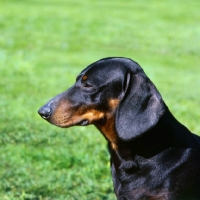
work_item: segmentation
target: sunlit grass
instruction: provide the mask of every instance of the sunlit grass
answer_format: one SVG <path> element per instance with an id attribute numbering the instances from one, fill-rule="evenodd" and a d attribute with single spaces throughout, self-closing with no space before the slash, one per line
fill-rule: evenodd
<path id="1" fill-rule="evenodd" d="M 69 129 L 59 129 L 48 124 L 38 116 L 37 111 L 45 102 L 58 93 L 63 91 L 73 84 L 78 73 L 89 64 L 103 57 L 118 56 L 130 57 L 141 64 L 147 74 L 157 86 L 170 109 L 180 121 L 195 133 L 200 133 L 200 127 L 199 123 L 200 115 L 199 109 L 200 83 L 199 76 L 200 34 L 199 19 L 200 21 L 199 1 L 147 1 L 97 1 L 29 0 L 1 0 L 0 5 L 0 110 L 0 199 L 29 199 L 33 200 L 40 199 L 98 200 L 106 199 L 110 200 L 115 199 L 110 172 L 109 161 L 109 156 L 104 138 L 94 127 L 76 127 Z"/>

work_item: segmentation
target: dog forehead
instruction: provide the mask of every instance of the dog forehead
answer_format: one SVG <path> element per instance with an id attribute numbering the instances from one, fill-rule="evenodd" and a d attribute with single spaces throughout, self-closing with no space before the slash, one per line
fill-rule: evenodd
<path id="1" fill-rule="evenodd" d="M 104 58 L 95 62 L 91 64 L 80 73 L 87 72 L 91 71 L 89 72 L 95 71 L 93 72 L 98 72 L 98 71 L 102 73 L 104 70 L 104 73 L 113 73 L 113 72 L 118 70 L 118 72 L 129 71 L 133 73 L 142 72 L 143 72 L 143 70 L 140 65 L 136 62 L 129 58 L 119 57 L 113 57 L 109 58 Z"/>
<path id="2" fill-rule="evenodd" d="M 128 58 L 113 57 L 111 58 L 105 58 L 97 61 L 91 64 L 87 67 L 78 75 L 78 79 L 82 77 L 82 80 L 90 79 L 91 80 L 92 79 L 98 82 L 99 81 L 113 81 L 119 79 L 123 79 L 126 74 L 129 73 L 135 74 L 139 72 L 142 73 L 144 72 L 140 65 L 134 61 Z"/>
<path id="3" fill-rule="evenodd" d="M 125 73 L 123 69 L 119 68 L 118 66 L 108 65 L 96 65 L 92 67 L 85 72 L 82 77 L 84 78 L 87 77 L 88 79 L 97 83 L 98 82 L 103 82 L 114 81 L 120 79 L 120 80 L 123 79 Z"/>

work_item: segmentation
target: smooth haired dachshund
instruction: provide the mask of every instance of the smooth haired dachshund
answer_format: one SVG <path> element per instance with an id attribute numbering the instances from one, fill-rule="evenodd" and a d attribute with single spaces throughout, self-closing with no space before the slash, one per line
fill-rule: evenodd
<path id="1" fill-rule="evenodd" d="M 115 193 L 118 200 L 133 200 L 137 199 L 146 200 L 200 200 L 200 137 L 191 133 L 188 129 L 175 119 L 164 102 L 159 92 L 138 64 L 132 60 L 127 58 L 104 58 L 90 65 L 79 74 L 74 85 L 66 91 L 58 95 L 52 99 L 42 107 L 38 111 L 41 116 L 49 122 L 57 126 L 65 128 L 77 125 L 87 125 L 94 124 L 100 131 L 108 141 L 108 146 L 111 158 L 111 169 Z"/>

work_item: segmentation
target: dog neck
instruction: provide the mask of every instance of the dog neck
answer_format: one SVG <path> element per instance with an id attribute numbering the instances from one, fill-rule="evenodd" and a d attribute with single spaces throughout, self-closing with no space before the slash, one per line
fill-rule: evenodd
<path id="1" fill-rule="evenodd" d="M 108 116 L 105 120 L 104 118 L 103 120 L 96 123 L 95 124 L 95 125 L 97 128 L 103 135 L 106 139 L 113 150 L 117 150 L 118 148 L 118 142 L 119 140 L 116 132 L 115 125 L 115 118 L 113 116 L 111 117 Z"/>

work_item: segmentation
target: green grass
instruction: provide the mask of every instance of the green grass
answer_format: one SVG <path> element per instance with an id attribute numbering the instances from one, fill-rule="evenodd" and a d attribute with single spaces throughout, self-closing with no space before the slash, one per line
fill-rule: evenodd
<path id="1" fill-rule="evenodd" d="M 140 63 L 148 75 L 157 86 L 167 104 L 176 117 L 192 131 L 200 134 L 199 118 L 200 74 L 199 64 L 200 48 L 200 14 L 199 10 L 200 0 L 187 1 L 183 0 L 172 1 L 146 0 L 141 1 L 137 0 L 97 1 L 88 0 L 84 1 L 65 0 L 1 0 L 0 5 L 0 129 L 0 199 L 5 200 L 64 200 L 115 200 L 109 166 L 109 156 L 104 138 L 98 132 L 94 127 L 76 127 L 68 129 L 62 129 L 49 125 L 37 115 L 37 109 L 52 97 L 68 88 L 75 80 L 76 75 L 89 64 L 103 57 L 114 56 L 121 56 L 130 57 Z"/>

